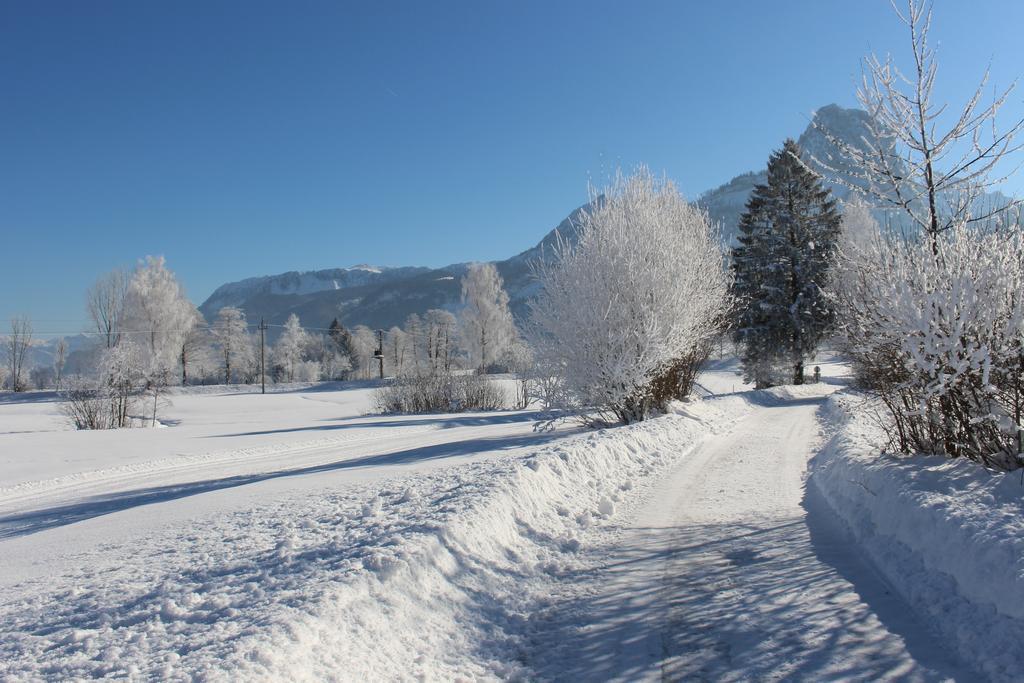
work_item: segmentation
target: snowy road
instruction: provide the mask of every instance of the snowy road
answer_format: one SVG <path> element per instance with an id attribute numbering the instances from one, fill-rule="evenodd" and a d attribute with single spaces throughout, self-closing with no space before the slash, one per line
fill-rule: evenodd
<path id="1" fill-rule="evenodd" d="M 821 440 L 817 410 L 834 383 L 733 394 L 678 405 L 665 417 L 626 427 L 574 434 L 572 425 L 537 432 L 531 411 L 427 416 L 367 416 L 369 390 L 344 387 L 310 388 L 264 396 L 239 393 L 182 394 L 167 413 L 169 428 L 98 433 L 69 431 L 47 401 L 0 403 L 0 680 L 62 680 L 91 678 L 237 680 L 779 680 L 977 680 L 957 668 L 902 603 L 861 562 L 822 504 L 804 495 L 805 468 Z M 721 363 L 701 378 L 708 391 L 728 394 L 738 383 L 732 364 Z M 844 370 L 822 362 L 830 379 Z"/>
<path id="2" fill-rule="evenodd" d="M 858 560 L 846 537 L 820 502 L 805 498 L 803 483 L 806 463 L 822 439 L 816 413 L 823 397 L 807 394 L 757 406 L 733 430 L 710 439 L 675 469 L 626 528 L 614 550 L 596 549 L 597 568 L 583 577 L 543 616 L 552 626 L 536 636 L 536 642 L 551 644 L 535 652 L 533 666 L 547 678 L 578 681 L 699 680 L 969 680 L 877 577 Z"/>

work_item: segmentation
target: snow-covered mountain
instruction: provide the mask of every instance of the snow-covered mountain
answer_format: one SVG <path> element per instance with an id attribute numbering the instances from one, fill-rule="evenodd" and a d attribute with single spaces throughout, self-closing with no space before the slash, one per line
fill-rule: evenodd
<path id="1" fill-rule="evenodd" d="M 416 267 L 382 268 L 363 266 L 251 278 L 221 286 L 199 308 L 207 319 L 212 320 L 222 306 L 237 306 L 243 309 L 251 322 L 263 317 L 271 324 L 282 324 L 291 313 L 296 313 L 306 327 L 326 327 L 335 316 L 348 326 L 362 324 L 379 329 L 402 324 L 408 315 L 432 308 L 458 309 L 460 302 L 460 280 L 469 263 L 457 263 L 440 269 Z M 514 314 L 519 317 L 525 314 L 527 301 L 535 290 L 530 273 L 530 262 L 551 251 L 558 233 L 571 239 L 574 223 L 584 206 L 574 211 L 532 248 L 495 264 L 505 281 Z M 761 169 L 741 174 L 719 187 L 705 193 L 697 200 L 721 226 L 725 242 L 731 242 L 747 200 L 755 185 L 765 182 L 765 170 Z M 815 112 L 815 120 L 836 136 L 851 144 L 858 144 L 866 133 L 864 112 L 831 104 Z M 808 163 L 813 165 L 813 158 L 829 159 L 832 145 L 812 123 L 799 137 L 798 142 L 806 150 Z M 837 196 L 846 197 L 846 188 L 834 187 Z"/>
<path id="2" fill-rule="evenodd" d="M 844 108 L 832 103 L 816 111 L 812 120 L 797 140 L 803 152 L 803 159 L 811 167 L 823 171 L 817 159 L 842 170 L 844 163 L 822 129 L 849 144 L 862 147 L 862 140 L 870 134 L 867 128 L 867 114 L 863 110 Z M 720 222 L 724 239 L 728 244 L 734 240 L 740 217 L 744 211 L 747 200 L 756 185 L 765 183 L 767 179 L 765 168 L 739 175 L 721 186 L 706 192 L 697 199 L 698 203 L 707 209 L 712 218 Z M 833 183 L 826 183 L 837 197 L 844 200 L 851 192 L 847 187 Z M 781 147 L 783 141 L 779 140 L 776 147 Z"/>
<path id="3" fill-rule="evenodd" d="M 411 313 L 421 314 L 432 308 L 455 310 L 460 306 L 461 280 L 470 263 L 456 263 L 442 268 L 408 267 L 397 268 L 364 266 L 305 272 L 290 272 L 278 275 L 251 278 L 222 285 L 199 308 L 207 320 L 213 320 L 222 306 L 236 306 L 244 310 L 251 323 L 265 317 L 267 323 L 280 325 L 292 313 L 297 314 L 305 327 L 325 327 L 336 317 L 347 326 L 360 324 L 386 329 L 394 325 L 401 325 Z M 514 315 L 521 316 L 526 312 L 526 302 L 534 290 L 530 263 L 550 251 L 556 241 L 555 232 L 571 237 L 574 222 L 586 207 L 580 207 L 553 229 L 535 246 L 508 259 L 494 263 L 505 281 Z"/>

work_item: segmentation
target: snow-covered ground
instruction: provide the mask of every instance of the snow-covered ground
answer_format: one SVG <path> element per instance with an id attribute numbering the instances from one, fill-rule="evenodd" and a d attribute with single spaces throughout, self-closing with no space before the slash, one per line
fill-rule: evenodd
<path id="1" fill-rule="evenodd" d="M 730 361 L 718 361 L 700 379 L 704 399 L 678 405 L 671 414 L 645 423 L 593 432 L 564 424 L 553 430 L 533 411 L 421 416 L 368 416 L 371 388 L 338 385 L 299 387 L 266 395 L 209 389 L 174 395 L 162 428 L 80 433 L 67 428 L 46 396 L 0 399 L 0 680 L 97 678 L 231 680 L 616 680 L 675 679 L 922 680 L 971 678 L 865 562 L 822 498 L 803 494 L 806 466 L 831 427 L 821 407 L 842 382 L 843 365 L 823 361 L 823 384 L 750 393 Z"/>
<path id="2" fill-rule="evenodd" d="M 973 680 L 977 678 L 947 654 L 942 644 L 873 571 L 832 514 L 818 499 L 804 494 L 805 465 L 823 439 L 817 413 L 836 385 L 824 383 L 748 393 L 749 404 L 732 428 L 705 441 L 666 473 L 636 514 L 623 517 L 615 544 L 595 547 L 582 565 L 591 567 L 556 589 L 539 620 L 547 625 L 537 632 L 530 662 L 543 678 L 578 681 L 710 680 L 715 681 L 786 680 Z"/>
<path id="3" fill-rule="evenodd" d="M 526 635 L 535 598 L 576 565 L 574 558 L 666 468 L 710 432 L 735 420 L 739 397 L 700 402 L 663 419 L 628 428 L 573 435 L 575 428 L 535 429 L 539 414 L 528 412 L 401 417 L 368 417 L 369 390 L 307 390 L 263 396 L 237 393 L 178 395 L 164 416 L 168 428 L 89 433 L 65 430 L 49 402 L 4 403 L 4 478 L 0 493 L 0 671 L 13 678 L 203 676 L 208 678 L 313 679 L 508 677 L 524 669 Z"/>
<path id="4" fill-rule="evenodd" d="M 810 486 L 842 520 L 870 561 L 892 589 L 926 621 L 929 631 L 990 680 L 1017 681 L 1024 679 L 1024 650 L 1019 646 L 1024 627 L 1024 481 L 1020 473 L 991 473 L 973 462 L 932 456 L 903 457 L 881 456 L 876 445 L 885 442 L 869 414 L 879 408 L 861 396 L 835 396 L 824 408 L 824 419 L 834 430 L 829 442 L 813 462 Z"/>

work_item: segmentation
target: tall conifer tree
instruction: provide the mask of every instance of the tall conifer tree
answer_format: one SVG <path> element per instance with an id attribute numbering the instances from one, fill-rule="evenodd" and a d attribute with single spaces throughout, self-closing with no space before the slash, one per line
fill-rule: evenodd
<path id="1" fill-rule="evenodd" d="M 793 384 L 804 382 L 804 360 L 811 356 L 833 322 L 834 313 L 823 292 L 835 255 L 841 220 L 830 192 L 800 158 L 801 150 L 793 140 L 787 138 L 782 149 L 773 153 L 768 161 L 767 183 L 755 188 L 740 222 L 738 244 L 733 250 L 734 288 L 740 305 L 734 337 L 744 347 L 742 360 L 746 377 L 761 388 L 777 382 L 780 365 L 791 367 Z"/>

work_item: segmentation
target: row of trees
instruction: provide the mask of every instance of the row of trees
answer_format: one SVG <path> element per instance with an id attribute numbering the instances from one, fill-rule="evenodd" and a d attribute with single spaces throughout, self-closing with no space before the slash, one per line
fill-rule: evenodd
<path id="1" fill-rule="evenodd" d="M 973 459 L 989 467 L 1007 470 L 1024 466 L 1024 235 L 1016 202 L 985 192 L 999 182 L 1003 159 L 1020 148 L 1014 139 L 1024 125 L 1024 119 L 1002 130 L 995 118 L 1013 88 L 997 94 L 987 106 L 982 104 L 988 73 L 962 107 L 954 111 L 933 101 L 937 69 L 934 50 L 930 46 L 931 8 L 911 0 L 900 16 L 910 35 L 912 69 L 901 71 L 891 58 L 869 57 L 858 97 L 870 117 L 873 138 L 864 152 L 843 147 L 860 176 L 839 180 L 863 189 L 868 196 L 906 216 L 919 229 L 910 234 L 877 233 L 873 240 L 845 245 L 834 287 L 841 342 L 852 358 L 859 383 L 886 407 L 883 421 L 893 450 L 942 454 Z"/>
<path id="2" fill-rule="evenodd" d="M 182 288 L 162 258 L 146 257 L 131 274 L 116 270 L 99 278 L 87 293 L 87 309 L 99 343 L 92 353 L 92 372 L 75 378 L 67 388 L 70 416 L 82 428 L 110 428 L 128 426 L 142 407 L 134 404 L 146 398 L 146 418 L 155 423 L 164 388 L 174 383 L 252 383 L 264 378 L 276 382 L 375 378 L 381 359 L 387 374 L 402 376 L 441 375 L 466 366 L 482 372 L 498 369 L 519 336 L 508 309 L 508 297 L 496 269 L 489 264 L 471 266 L 463 280 L 463 305 L 460 316 L 440 309 L 409 317 L 404 325 L 380 334 L 361 324 L 348 331 L 336 318 L 327 329 L 306 330 L 294 313 L 278 328 L 275 343 L 265 348 L 260 329 L 249 322 L 241 308 L 224 306 L 210 324 L 185 297 Z M 31 337 L 30 323 L 18 320 L 9 338 L 11 375 L 21 378 Z M 59 345 L 58 376 L 66 357 L 66 345 Z M 21 379 L 13 385 L 24 389 Z"/>

